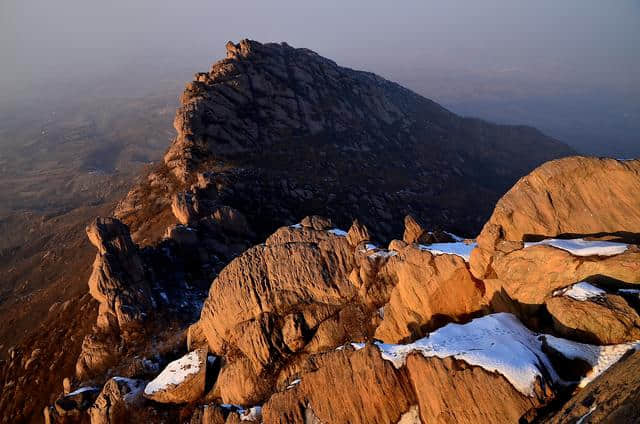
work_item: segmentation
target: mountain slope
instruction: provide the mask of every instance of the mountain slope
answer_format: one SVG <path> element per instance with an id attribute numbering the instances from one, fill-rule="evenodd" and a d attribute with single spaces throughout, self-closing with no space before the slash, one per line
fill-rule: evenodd
<path id="1" fill-rule="evenodd" d="M 214 64 L 210 72 L 196 74 L 196 79 L 186 86 L 174 123 L 178 135 L 171 145 L 159 170 L 128 195 L 116 214 L 133 229 L 134 239 L 152 241 L 160 237 L 156 222 L 166 218 L 172 194 L 186 190 L 202 200 L 234 207 L 246 215 L 259 236 L 264 238 L 280 225 L 292 223 L 309 214 L 329 215 L 340 225 L 348 225 L 355 216 L 387 239 L 401 230 L 399 223 L 408 212 L 432 227 L 446 227 L 468 235 L 474 235 L 486 219 L 499 196 L 519 178 L 544 161 L 573 154 L 567 146 L 529 127 L 496 125 L 479 120 L 459 117 L 431 101 L 374 74 L 341 67 L 309 50 L 292 48 L 286 44 L 262 44 L 244 39 L 240 44 L 227 43 L 227 58 Z M 216 190 L 205 193 L 191 185 L 197 182 L 199 187 L 214 183 Z"/>
<path id="2" fill-rule="evenodd" d="M 298 223 L 305 215 L 330 215 L 338 227 L 347 228 L 356 217 L 368 226 L 356 225 L 345 252 L 367 239 L 388 240 L 401 234 L 403 217 L 410 212 L 428 229 L 444 228 L 472 235 L 480 229 L 500 195 L 520 176 L 546 160 L 571 154 L 571 149 L 531 128 L 495 125 L 478 120 L 458 117 L 435 103 L 373 74 L 343 68 L 308 50 L 244 40 L 239 45 L 227 44 L 228 56 L 186 86 L 174 123 L 178 133 L 163 161 L 140 179 L 114 212 L 127 226 L 112 219 L 100 219 L 87 229 L 90 240 L 99 250 L 89 282 L 91 294 L 99 304 L 96 320 L 82 320 L 83 316 L 95 313 L 95 302 L 79 297 L 60 311 L 55 307 L 36 332 L 17 347 L 2 369 L 6 389 L 1 400 L 8 422 L 39 421 L 43 405 L 52 403 L 63 376 L 74 386 L 91 384 L 102 387 L 109 377 L 120 375 L 148 380 L 157 375 L 158 368 L 183 352 L 182 334 L 188 328 L 192 347 L 203 340 L 197 327 L 187 327 L 197 319 L 212 282 L 231 261 L 284 225 Z M 379 285 L 383 293 L 371 292 L 366 305 L 336 305 L 318 312 L 326 337 L 314 343 L 318 351 L 336 343 L 330 336 L 336 324 L 346 338 L 354 327 L 363 328 L 362 338 L 373 336 L 373 324 L 362 326 L 398 282 L 410 294 L 414 281 L 396 277 L 395 271 Z M 411 305 L 428 321 L 415 327 L 398 299 L 388 328 L 404 328 L 398 339 L 421 336 L 443 324 L 441 310 Z M 472 293 L 466 309 L 447 308 L 462 322 L 477 312 L 480 291 L 459 258 L 454 265 L 427 266 L 436 276 L 442 269 L 465 279 L 465 293 Z M 160 408 L 160 418 L 173 421 L 194 411 Z M 329 221 L 311 217 L 302 223 L 322 235 Z M 78 412 L 66 397 L 54 409 L 60 414 Z M 48 367 L 38 360 L 25 367 L 30 358 L 45 358 L 54 354 L 62 359 Z M 405 255 L 429 262 L 431 256 L 408 249 Z M 409 260 L 396 274 L 411 277 L 413 263 Z M 365 281 L 376 274 L 364 264 L 359 278 Z M 439 287 L 435 276 L 431 286 L 441 300 L 448 297 Z M 70 258 L 68 272 L 77 274 L 78 258 Z M 70 351 L 61 353 L 59 341 L 70 338 Z M 76 400 L 84 406 L 94 391 L 87 391 Z M 25 383 L 27 375 L 39 385 L 31 388 Z M 263 332 L 253 322 L 247 331 Z M 335 322 L 342 314 L 350 324 Z M 69 315 L 83 325 L 70 325 Z M 294 335 L 298 329 L 295 318 L 292 323 Z M 402 371 L 399 378 L 404 381 L 409 377 Z M 414 402 L 412 391 L 406 400 Z M 268 330 L 273 322 L 262 323 Z"/>

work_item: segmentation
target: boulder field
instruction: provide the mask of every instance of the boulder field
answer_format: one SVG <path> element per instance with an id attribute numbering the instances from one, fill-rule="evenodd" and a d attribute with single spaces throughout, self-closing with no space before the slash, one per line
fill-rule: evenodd
<path id="1" fill-rule="evenodd" d="M 118 366 L 128 352 L 120 351 L 105 374 L 103 361 L 94 361 L 91 376 L 126 372 L 94 386 L 102 377 L 87 378 L 83 367 L 79 367 L 73 382 L 85 381 L 75 391 L 62 395 L 45 414 L 50 423 L 77 419 L 85 414 L 95 423 L 124 416 L 158 420 L 189 419 L 191 423 L 263 422 L 268 423 L 393 423 L 562 422 L 591 417 L 622 417 L 629 422 L 639 417 L 631 399 L 576 404 L 575 399 L 603 384 L 637 386 L 634 369 L 621 370 L 640 346 L 640 253 L 635 232 L 616 226 L 608 211 L 600 223 L 595 205 L 587 223 L 569 225 L 557 222 L 562 211 L 547 214 L 548 223 L 529 223 L 521 216 L 504 224 L 504 214 L 496 212 L 476 241 L 444 232 L 428 231 L 415 217 L 407 216 L 403 239 L 391 240 L 384 248 L 366 226 L 355 220 L 350 228 L 338 229 L 330 219 L 311 215 L 298 223 L 281 227 L 259 244 L 245 250 L 223 267 L 211 283 L 196 321 L 179 325 L 182 336 L 157 330 L 158 305 L 162 300 L 148 253 L 131 241 L 127 227 L 115 219 L 98 219 L 87 231 L 98 252 L 89 291 L 100 303 L 95 332 L 109 332 L 125 347 L 137 349 L 142 365 Z M 563 198 L 563 190 L 570 189 L 571 205 L 578 209 L 603 202 L 595 191 L 578 190 L 579 178 L 569 186 L 550 183 L 542 188 L 550 165 L 557 177 L 565 163 L 573 176 L 578 162 L 587 176 L 612 167 L 623 170 L 608 177 L 640 180 L 639 163 L 570 158 L 543 165 L 519 182 L 499 203 L 500 208 L 518 198 L 523 211 L 540 209 L 539 198 L 517 192 L 531 189 L 533 180 L 552 198 Z M 634 203 L 605 191 L 609 207 L 627 213 L 623 225 L 634 231 L 640 218 L 633 220 Z M 183 219 L 185 231 L 197 232 L 199 223 Z M 232 222 L 245 222 L 238 211 L 224 215 Z M 590 396 L 612 399 L 603 387 Z M 634 181 L 611 181 L 611 185 L 631 186 Z M 91 364 L 84 349 L 78 364 Z M 532 222 L 544 215 L 540 212 L 530 212 Z M 530 233 L 544 227 L 543 234 Z"/>
<path id="2" fill-rule="evenodd" d="M 430 423 L 637 422 L 640 418 L 635 394 L 640 388 L 636 351 L 640 346 L 640 162 L 567 156 L 573 151 L 529 127 L 496 125 L 455 115 L 435 103 L 374 74 L 343 68 L 309 50 L 245 40 L 227 44 L 227 56 L 186 86 L 174 123 L 177 133 L 162 161 L 139 179 L 109 218 L 98 218 L 87 227 L 87 236 L 97 251 L 82 308 L 51 307 L 57 324 L 49 336 L 60 343 L 50 347 L 47 336 L 13 350 L 1 369 L 3 422 L 24 422 L 34 404 L 30 395 L 41 381 L 59 376 L 61 392 L 51 393 L 43 414 L 46 423 L 183 423 L 198 424 L 263 423 Z M 68 353 L 63 342 L 68 334 L 79 347 Z M 65 375 L 58 375 L 58 362 L 65 362 Z"/>

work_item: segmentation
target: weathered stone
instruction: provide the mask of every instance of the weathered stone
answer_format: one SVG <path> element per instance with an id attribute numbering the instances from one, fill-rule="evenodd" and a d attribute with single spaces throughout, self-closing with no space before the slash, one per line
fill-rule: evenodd
<path id="1" fill-rule="evenodd" d="M 636 311 L 628 305 L 622 297 L 610 294 L 606 294 L 583 300 L 576 300 L 566 296 L 553 296 L 545 301 L 545 305 L 553 320 L 555 330 L 564 337 L 576 340 L 583 343 L 606 345 L 611 344 L 618 344 L 633 341 L 640 340 L 640 317 Z"/>
<path id="2" fill-rule="evenodd" d="M 170 363 L 155 379 L 148 383 L 144 390 L 144 396 L 154 401 L 161 403 L 172 403 L 176 404 L 192 402 L 204 395 L 207 363 L 207 349 L 197 349 L 177 360 Z"/>
<path id="3" fill-rule="evenodd" d="M 389 259 L 381 272 L 384 278 L 394 282 L 389 303 L 385 306 L 382 321 L 376 330 L 375 337 L 386 342 L 395 343 L 422 337 L 428 332 L 451 321 L 467 320 L 475 313 L 481 312 L 484 285 L 472 277 L 465 261 L 457 255 L 433 255 L 428 251 L 409 246 L 399 251 L 397 255 Z"/>
<path id="4" fill-rule="evenodd" d="M 142 393 L 146 382 L 142 380 L 138 380 L 119 377 L 113 377 L 105 384 L 96 400 L 89 410 L 89 415 L 91 419 L 91 424 L 108 424 L 112 423 L 123 422 L 131 418 L 135 409 L 140 406 L 143 400 Z"/>

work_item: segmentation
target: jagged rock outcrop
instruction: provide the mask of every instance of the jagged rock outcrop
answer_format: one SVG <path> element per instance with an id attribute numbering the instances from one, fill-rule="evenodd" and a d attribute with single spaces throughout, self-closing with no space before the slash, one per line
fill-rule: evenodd
<path id="1" fill-rule="evenodd" d="M 158 239 L 172 222 L 187 223 L 218 206 L 230 206 L 243 214 L 262 240 L 280 226 L 296 222 L 305 215 L 331 216 L 339 226 L 348 226 L 355 216 L 377 235 L 389 239 L 400 231 L 402 219 L 409 212 L 431 228 L 450 228 L 469 235 L 477 231 L 501 193 L 520 176 L 546 160 L 572 154 L 570 149 L 530 128 L 519 126 L 500 126 L 455 115 L 435 103 L 374 74 L 343 68 L 307 49 L 297 49 L 288 45 L 244 40 L 237 44 L 227 43 L 227 58 L 214 64 L 209 72 L 198 73 L 186 87 L 174 123 L 178 134 L 158 167 L 133 189 L 117 210 L 117 216 L 130 226 L 135 240 L 146 245 Z"/>
<path id="2" fill-rule="evenodd" d="M 403 241 L 409 244 L 416 243 L 421 244 L 425 244 L 445 242 L 450 242 L 454 241 L 450 234 L 443 231 L 428 231 L 410 215 L 407 215 L 404 220 L 404 228 Z"/>
<path id="3" fill-rule="evenodd" d="M 146 382 L 142 380 L 138 380 L 119 377 L 113 377 L 104 385 L 99 395 L 89 410 L 89 415 L 91 420 L 91 424 L 107 424 L 125 422 L 130 419 L 135 415 L 134 410 L 142 404 L 142 395 Z"/>
<path id="4" fill-rule="evenodd" d="M 414 338 L 453 320 L 467 320 L 482 309 L 482 283 L 473 279 L 464 260 L 456 255 L 434 255 L 415 246 L 405 246 L 398 251 L 381 249 L 368 242 L 369 234 L 359 223 L 355 222 L 348 232 L 333 228 L 330 221 L 315 216 L 306 218 L 299 224 L 279 229 L 262 244 L 250 249 L 230 263 L 213 283 L 198 325 L 206 337 L 212 352 L 230 359 L 222 369 L 214 391 L 224 402 L 248 405 L 261 401 L 272 389 L 273 381 L 281 373 L 289 373 L 281 366 L 299 355 L 311 355 L 328 351 L 346 342 L 362 340 L 374 337 L 393 342 Z"/>
<path id="5" fill-rule="evenodd" d="M 483 283 L 473 278 L 465 261 L 458 255 L 434 255 L 428 251 L 408 245 L 388 260 L 381 272 L 384 278 L 388 278 L 394 282 L 389 301 L 382 310 L 382 320 L 375 333 L 375 337 L 385 342 L 396 343 L 422 337 L 430 331 L 439 327 L 452 320 L 467 320 L 482 310 L 484 290 Z"/>
<path id="6" fill-rule="evenodd" d="M 144 321 L 150 311 L 153 300 L 149 281 L 136 245 L 131 240 L 128 228 L 117 219 L 109 218 L 98 218 L 86 229 L 88 238 L 98 250 L 93 266 L 93 271 L 88 283 L 90 293 L 99 303 L 98 317 L 93 333 L 86 336 L 76 366 L 76 374 L 81 380 L 106 370 L 118 360 L 120 342 L 130 343 L 142 338 Z"/>

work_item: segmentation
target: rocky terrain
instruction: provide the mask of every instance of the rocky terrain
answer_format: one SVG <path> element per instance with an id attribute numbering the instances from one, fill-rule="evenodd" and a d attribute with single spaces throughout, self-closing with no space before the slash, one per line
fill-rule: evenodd
<path id="1" fill-rule="evenodd" d="M 3 422 L 92 423 L 139 422 L 240 423 L 321 423 L 634 422 L 640 415 L 634 401 L 639 381 L 634 370 L 640 344 L 640 237 L 640 162 L 578 157 L 550 160 L 571 154 L 570 149 L 530 128 L 500 126 L 457 116 L 430 101 L 372 74 L 342 68 L 308 50 L 244 40 L 227 46 L 228 56 L 186 86 L 174 123 L 178 134 L 162 160 L 140 179 L 110 217 L 96 218 L 86 229 L 87 238 L 97 252 L 88 279 L 88 293 L 52 306 L 35 331 L 9 350 L 0 372 L 3 387 L 0 403 Z"/>

